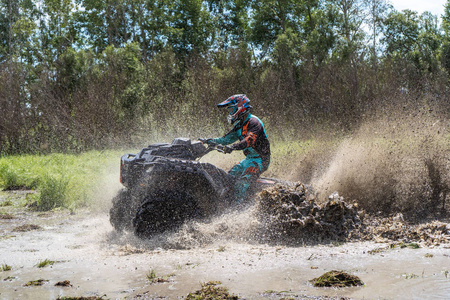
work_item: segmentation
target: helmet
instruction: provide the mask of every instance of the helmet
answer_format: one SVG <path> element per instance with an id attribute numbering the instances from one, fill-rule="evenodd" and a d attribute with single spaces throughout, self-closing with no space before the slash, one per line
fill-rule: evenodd
<path id="1" fill-rule="evenodd" d="M 226 100 L 222 102 L 217 105 L 219 108 L 224 107 L 228 108 L 229 114 L 227 118 L 227 119 L 230 124 L 232 124 L 239 120 L 243 118 L 244 115 L 249 112 L 252 107 L 250 105 L 250 100 L 243 94 L 237 94 L 239 95 L 234 95 L 230 97 Z"/>

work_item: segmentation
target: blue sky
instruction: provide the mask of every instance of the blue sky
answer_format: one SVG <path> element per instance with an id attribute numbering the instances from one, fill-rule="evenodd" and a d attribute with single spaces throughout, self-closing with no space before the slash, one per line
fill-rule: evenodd
<path id="1" fill-rule="evenodd" d="M 425 11 L 429 11 L 440 18 L 444 11 L 444 6 L 447 2 L 447 0 L 387 0 L 392 4 L 396 10 L 400 11 L 405 9 L 409 9 L 415 11 L 416 11 L 420 14 Z"/>

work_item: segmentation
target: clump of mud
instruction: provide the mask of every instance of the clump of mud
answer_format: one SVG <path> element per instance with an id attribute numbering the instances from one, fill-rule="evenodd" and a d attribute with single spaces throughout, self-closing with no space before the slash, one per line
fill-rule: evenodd
<path id="1" fill-rule="evenodd" d="M 54 285 L 57 286 L 67 287 L 71 287 L 73 286 L 70 282 L 69 280 L 65 280 L 63 281 L 58 282 Z"/>
<path id="2" fill-rule="evenodd" d="M 280 184 L 266 189 L 259 194 L 254 203 L 225 212 L 221 215 L 208 220 L 194 220 L 187 222 L 176 231 L 163 233 L 144 240 L 132 236 L 121 236 L 127 245 L 122 249 L 123 255 L 142 252 L 141 248 L 150 249 L 190 249 L 224 241 L 230 241 L 256 243 L 265 243 L 291 246 L 308 244 L 360 241 L 368 240 L 378 242 L 393 244 L 399 244 L 418 243 L 424 246 L 431 246 L 450 243 L 450 224 L 438 221 L 417 223 L 410 221 L 400 213 L 385 216 L 362 209 L 358 202 L 352 201 L 351 203 L 335 192 L 328 196 L 326 201 L 318 200 L 316 193 L 308 186 L 299 182 L 294 184 Z"/>
<path id="3" fill-rule="evenodd" d="M 13 231 L 18 232 L 25 232 L 35 230 L 42 230 L 42 227 L 38 225 L 32 224 L 26 224 L 17 227 L 13 229 Z"/>
<path id="4" fill-rule="evenodd" d="M 188 300 L 196 300 L 219 299 L 223 299 L 236 300 L 240 298 L 238 296 L 229 294 L 228 289 L 219 285 L 222 283 L 218 281 L 211 281 L 206 283 L 203 283 L 201 289 L 193 293 L 189 293 L 185 299 Z"/>
<path id="5" fill-rule="evenodd" d="M 336 288 L 355 286 L 361 286 L 365 284 L 356 276 L 346 273 L 342 271 L 332 270 L 311 281 L 315 287 L 338 287 Z"/>
<path id="6" fill-rule="evenodd" d="M 364 221 L 364 229 L 360 232 L 362 240 L 372 240 L 376 242 L 389 243 L 408 243 L 419 242 L 426 246 L 445 244 L 450 243 L 450 224 L 438 221 L 421 224 L 413 224 L 406 222 L 401 214 L 397 214 L 397 215 L 385 218 L 369 216 L 367 215 Z"/>
<path id="7" fill-rule="evenodd" d="M 349 204 L 336 192 L 331 194 L 326 203 L 317 204 L 316 199 L 310 190 L 300 182 L 293 186 L 279 185 L 269 188 L 260 193 L 260 199 L 257 205 L 257 215 L 263 225 L 260 232 L 262 240 L 278 243 L 289 244 L 296 244 L 339 241 L 370 240 L 378 242 L 408 243 L 418 242 L 428 246 L 450 243 L 450 224 L 437 221 L 423 224 L 415 224 L 405 221 L 402 214 L 398 214 L 388 217 L 381 217 L 369 214 L 359 208 L 357 203 Z"/>
<path id="8" fill-rule="evenodd" d="M 40 279 L 36 280 L 30 281 L 27 283 L 23 285 L 27 287 L 30 286 L 41 286 L 50 281 L 48 280 L 43 279 Z"/>
<path id="9" fill-rule="evenodd" d="M 300 244 L 312 242 L 335 241 L 343 241 L 347 240 L 360 230 L 361 224 L 361 220 L 358 212 L 357 205 L 347 203 L 336 193 L 330 195 L 329 201 L 323 204 L 317 204 L 316 199 L 311 189 L 300 183 L 295 184 L 297 185 L 289 186 L 280 184 L 262 191 L 259 196 L 258 207 L 258 217 L 264 225 L 262 233 L 263 239 L 291 244 Z"/>

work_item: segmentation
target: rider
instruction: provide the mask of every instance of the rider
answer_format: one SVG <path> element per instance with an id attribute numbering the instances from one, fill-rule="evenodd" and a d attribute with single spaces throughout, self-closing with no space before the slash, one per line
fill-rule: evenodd
<path id="1" fill-rule="evenodd" d="M 228 119 L 228 124 L 233 124 L 233 128 L 226 134 L 222 137 L 207 140 L 208 144 L 218 144 L 225 145 L 224 150 L 225 153 L 230 153 L 235 150 L 243 150 L 246 157 L 232 168 L 228 173 L 238 178 L 234 188 L 234 196 L 236 202 L 241 203 L 246 197 L 246 193 L 250 185 L 257 180 L 261 173 L 268 169 L 270 162 L 270 144 L 262 121 L 257 117 L 249 113 L 251 109 L 249 98 L 242 94 L 238 94 L 230 97 L 217 105 L 220 108 L 227 108 L 229 112 Z"/>

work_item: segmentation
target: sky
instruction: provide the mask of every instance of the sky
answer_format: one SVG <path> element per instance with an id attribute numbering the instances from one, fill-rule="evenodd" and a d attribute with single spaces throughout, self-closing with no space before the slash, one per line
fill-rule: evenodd
<path id="1" fill-rule="evenodd" d="M 387 0 L 392 4 L 396 10 L 400 11 L 405 9 L 409 9 L 417 12 L 420 14 L 425 11 L 429 11 L 440 18 L 444 11 L 444 6 L 447 2 L 447 0 Z"/>

